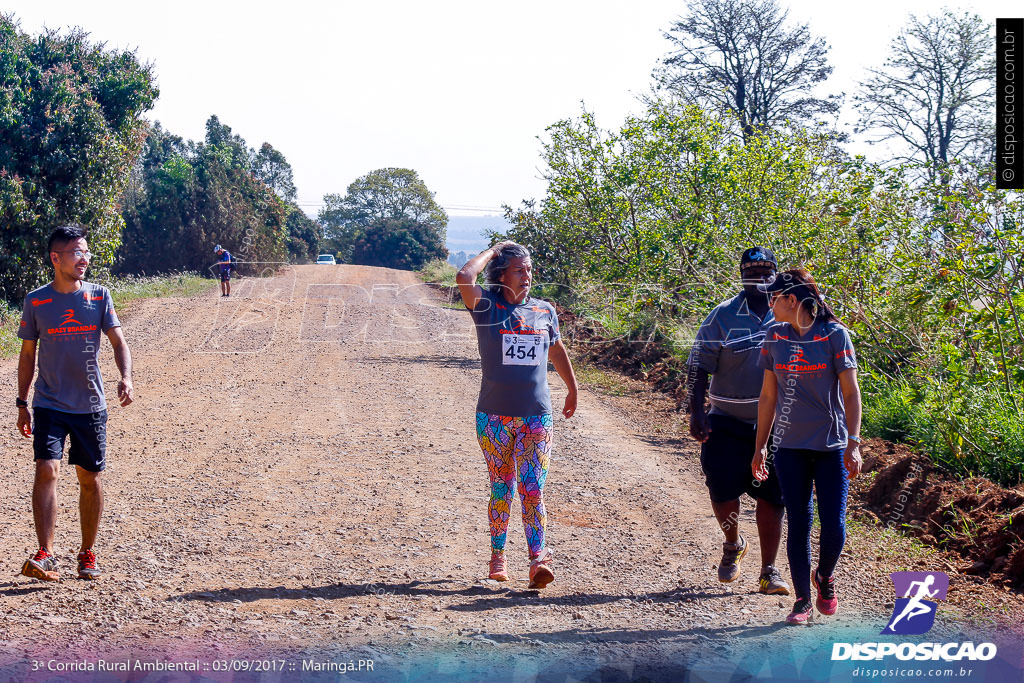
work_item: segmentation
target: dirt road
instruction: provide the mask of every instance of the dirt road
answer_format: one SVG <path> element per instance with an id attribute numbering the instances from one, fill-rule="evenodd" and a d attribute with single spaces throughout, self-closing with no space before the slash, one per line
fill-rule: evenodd
<path id="1" fill-rule="evenodd" d="M 325 658 L 365 657 L 412 680 L 478 675 L 494 666 L 520 681 L 535 675 L 667 676 L 684 668 L 755 672 L 781 651 L 795 663 L 814 656 L 834 634 L 879 631 L 891 611 L 892 587 L 885 573 L 909 564 L 901 546 L 851 545 L 839 568 L 842 616 L 797 633 L 780 625 L 792 602 L 756 594 L 756 559 L 747 560 L 741 582 L 725 588 L 714 579 L 721 539 L 709 511 L 693 444 L 682 436 L 678 417 L 663 398 L 582 391 L 576 418 L 555 418 L 555 447 L 546 494 L 557 581 L 542 593 L 527 590 L 525 541 L 515 516 L 509 533 L 510 585 L 484 581 L 489 550 L 485 513 L 488 491 L 486 467 L 476 444 L 473 417 L 480 367 L 469 315 L 450 308 L 410 273 L 363 267 L 299 266 L 267 279 L 241 279 L 231 295 L 141 301 L 125 314 L 125 333 L 134 354 L 137 403 L 110 409 L 106 512 L 97 549 L 105 579 L 93 584 L 72 579 L 77 542 L 77 488 L 72 471 L 63 471 L 56 548 L 66 580 L 46 585 L 14 576 L 34 547 L 30 508 L 31 444 L 15 433 L 13 408 L 0 440 L 5 460 L 0 540 L 6 552 L 0 594 L 5 641 L 0 647 L 1 673 L 24 676 L 30 661 L 54 658 L 283 656 Z M 15 396 L 15 360 L 0 362 L 0 395 Z M 116 372 L 106 343 L 102 363 L 109 388 Z M 565 387 L 552 372 L 553 401 L 560 406 Z M 754 541 L 752 518 L 746 512 L 742 523 Z"/>

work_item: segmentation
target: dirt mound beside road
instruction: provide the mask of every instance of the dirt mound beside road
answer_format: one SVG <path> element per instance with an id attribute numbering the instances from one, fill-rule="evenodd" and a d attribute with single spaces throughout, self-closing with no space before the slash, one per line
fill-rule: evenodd
<path id="1" fill-rule="evenodd" d="M 1005 489 L 984 478 L 957 480 L 940 470 L 925 456 L 914 453 L 907 447 L 874 439 L 868 442 L 870 453 L 865 459 L 865 473 L 876 473 L 857 487 L 863 505 L 882 523 L 900 528 L 927 543 L 960 556 L 963 560 L 958 568 L 967 574 L 983 576 L 1017 589 L 1024 589 L 1024 488 Z"/>

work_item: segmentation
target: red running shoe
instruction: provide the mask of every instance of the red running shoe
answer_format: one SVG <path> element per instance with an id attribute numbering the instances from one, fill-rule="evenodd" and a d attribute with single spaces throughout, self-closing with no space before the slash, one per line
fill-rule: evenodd
<path id="1" fill-rule="evenodd" d="M 528 588 L 533 589 L 542 589 L 554 581 L 555 576 L 549 565 L 553 554 L 550 549 L 545 549 L 536 557 L 532 559 L 529 574 L 530 582 Z"/>
<path id="2" fill-rule="evenodd" d="M 498 581 L 507 581 L 509 578 L 506 567 L 506 560 L 504 552 L 500 553 L 492 553 L 489 568 L 489 578 Z"/>
<path id="3" fill-rule="evenodd" d="M 812 573 L 812 582 L 817 590 L 816 606 L 819 612 L 824 615 L 833 615 L 837 610 L 838 602 L 835 594 L 834 577 L 832 576 L 820 580 L 817 569 Z"/>
<path id="4" fill-rule="evenodd" d="M 25 561 L 20 574 L 43 581 L 59 581 L 56 558 L 45 549 L 40 548 L 35 555 Z"/>
<path id="5" fill-rule="evenodd" d="M 80 579 L 93 580 L 98 580 L 101 575 L 96 563 L 96 557 L 94 553 L 91 549 L 82 550 L 78 555 L 78 576 Z"/>
<path id="6" fill-rule="evenodd" d="M 812 610 L 810 598 L 798 598 L 791 613 L 786 618 L 786 623 L 793 625 L 803 625 L 809 623 L 812 617 Z"/>

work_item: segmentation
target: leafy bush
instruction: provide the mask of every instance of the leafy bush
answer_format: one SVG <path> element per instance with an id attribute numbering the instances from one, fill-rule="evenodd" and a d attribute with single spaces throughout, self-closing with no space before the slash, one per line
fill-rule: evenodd
<path id="1" fill-rule="evenodd" d="M 98 256 L 93 269 L 109 266 L 120 243 L 123 221 L 116 208 L 145 137 L 146 122 L 143 115 L 158 97 L 151 67 L 140 63 L 133 53 L 109 49 L 89 41 L 86 33 L 77 28 L 65 34 L 50 30 L 39 36 L 25 35 L 11 16 L 0 15 L 0 171 L 0 297 L 17 304 L 26 294 L 49 278 L 49 261 L 45 254 L 48 235 L 58 225 L 74 222 L 89 225 L 89 249 Z"/>
<path id="2" fill-rule="evenodd" d="M 617 132 L 600 129 L 591 113 L 551 125 L 543 152 L 548 189 L 543 201 L 505 210 L 512 227 L 506 235 L 532 249 L 537 275 L 573 311 L 601 322 L 608 336 L 666 343 L 683 357 L 691 341 L 680 335 L 696 328 L 712 306 L 737 292 L 739 254 L 754 243 L 772 247 L 784 268 L 803 266 L 810 270 L 853 335 L 865 382 L 865 424 L 874 434 L 915 443 L 948 468 L 962 474 L 979 473 L 1009 484 L 1020 480 L 1024 366 L 1024 200 L 994 187 L 991 169 L 953 163 L 925 175 L 930 179 L 915 186 L 907 177 L 923 177 L 904 167 L 884 168 L 847 155 L 830 136 L 798 128 L 774 128 L 746 141 L 728 134 L 733 124 L 698 108 L 654 100 L 643 116 L 629 117 Z"/>

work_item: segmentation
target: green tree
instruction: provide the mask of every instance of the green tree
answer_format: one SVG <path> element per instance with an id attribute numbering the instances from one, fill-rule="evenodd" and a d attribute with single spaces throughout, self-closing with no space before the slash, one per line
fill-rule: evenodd
<path id="1" fill-rule="evenodd" d="M 151 274 L 178 270 L 208 271 L 214 260 L 212 247 L 221 243 L 243 262 L 284 262 L 288 253 L 288 228 L 286 222 L 290 207 L 250 171 L 250 160 L 245 142 L 214 115 L 207 121 L 207 136 L 203 143 L 186 143 L 155 125 L 134 175 L 137 180 L 125 195 L 123 212 L 126 224 L 124 243 L 118 255 L 118 271 Z M 243 263 L 241 270 L 260 272 L 262 267 L 252 268 Z"/>
<path id="2" fill-rule="evenodd" d="M 259 180 L 275 191 L 282 200 L 293 203 L 295 202 L 297 192 L 294 182 L 292 169 L 283 154 L 268 143 L 264 142 L 258 151 L 253 153 L 251 157 L 251 165 L 253 173 Z"/>
<path id="3" fill-rule="evenodd" d="M 447 216 L 425 184 L 414 170 L 399 168 L 383 168 L 362 176 L 349 186 L 345 195 L 327 194 L 319 217 L 328 245 L 347 262 L 416 269 L 429 260 L 446 257 L 447 251 L 445 247 Z M 408 253 L 393 251 L 398 247 L 406 249 Z"/>
<path id="4" fill-rule="evenodd" d="M 322 238 L 322 229 L 318 222 L 310 218 L 295 204 L 289 204 L 286 224 L 288 235 L 287 247 L 290 260 L 294 262 L 315 259 L 319 253 L 320 245 Z"/>
<path id="5" fill-rule="evenodd" d="M 999 189 L 970 165 L 952 163 L 924 183 L 911 183 L 909 167 L 887 168 L 843 155 L 834 138 L 794 126 L 770 129 L 744 143 L 728 133 L 736 123 L 698 108 L 653 102 L 642 116 L 629 117 L 618 130 L 599 129 L 591 113 L 551 125 L 543 152 L 548 189 L 542 201 L 510 212 L 508 236 L 532 249 L 538 283 L 556 282 L 560 302 L 602 328 L 606 336 L 629 335 L 632 340 L 658 339 L 685 354 L 697 326 L 713 304 L 735 294 L 739 253 L 755 243 L 773 247 L 783 267 L 807 266 L 855 338 L 865 397 L 865 424 L 869 434 L 907 439 L 957 475 L 983 475 L 1013 486 L 1024 471 L 1024 372 L 1019 361 L 1024 352 L 1024 201 Z"/>
<path id="6" fill-rule="evenodd" d="M 88 225 L 90 249 L 97 255 L 93 269 L 108 267 L 121 240 L 123 222 L 116 206 L 131 176 L 130 170 L 143 145 L 147 127 L 142 114 L 150 108 L 158 95 L 150 65 L 141 64 L 132 52 L 106 49 L 104 45 L 90 43 L 85 32 L 77 28 L 63 35 L 53 30 L 35 37 L 25 34 L 11 15 L 0 16 L 0 223 L 0 295 L 17 303 L 27 291 L 49 279 L 51 273 L 45 247 L 49 232 L 61 223 L 76 222 Z"/>

